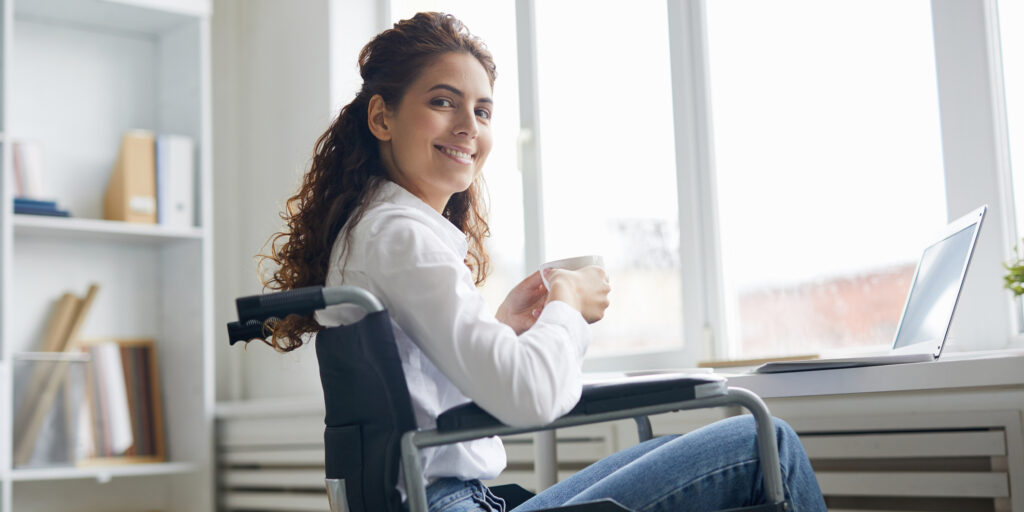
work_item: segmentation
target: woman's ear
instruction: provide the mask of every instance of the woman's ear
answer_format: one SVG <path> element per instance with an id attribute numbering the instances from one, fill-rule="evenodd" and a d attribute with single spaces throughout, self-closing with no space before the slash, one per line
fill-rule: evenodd
<path id="1" fill-rule="evenodd" d="M 384 100 L 381 95 L 378 94 L 371 97 L 368 106 L 368 123 L 369 129 L 374 136 L 381 141 L 389 141 L 391 137 L 389 119 L 389 110 Z"/>

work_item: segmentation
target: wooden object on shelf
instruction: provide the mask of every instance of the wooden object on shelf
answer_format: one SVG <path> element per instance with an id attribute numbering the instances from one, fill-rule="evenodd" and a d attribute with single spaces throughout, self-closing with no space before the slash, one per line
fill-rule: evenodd
<path id="1" fill-rule="evenodd" d="M 61 352 L 64 348 L 82 302 L 73 294 L 69 292 L 62 295 L 58 302 L 53 315 L 44 334 L 42 346 L 42 351 L 47 352 Z"/>
<path id="2" fill-rule="evenodd" d="M 17 437 L 14 454 L 14 466 L 26 464 L 31 457 L 40 428 L 68 374 L 68 362 L 59 362 L 54 365 L 35 395 L 36 389 L 29 388 L 26 392 L 31 394 L 24 397 L 16 421 L 15 433 Z M 98 292 L 98 285 L 91 284 L 85 298 L 80 300 L 75 308 L 73 317 L 64 336 L 58 336 L 51 344 L 61 352 L 78 351 L 78 332 Z"/>
<path id="3" fill-rule="evenodd" d="M 121 146 L 117 160 L 108 183 L 104 199 L 104 219 L 145 223 L 157 223 L 157 217 L 155 138 L 152 132 L 140 130 L 126 132 L 122 137 Z"/>
<path id="4" fill-rule="evenodd" d="M 156 345 L 153 339 L 103 339 L 84 342 L 82 349 L 90 353 L 94 362 L 92 370 L 87 377 L 87 400 L 90 417 L 89 423 L 83 426 L 85 432 L 93 436 L 91 445 L 95 451 L 79 459 L 77 465 L 85 467 L 124 464 L 165 462 L 166 456 L 163 407 L 156 353 Z M 132 440 L 129 447 L 123 450 L 111 447 L 111 429 L 122 420 L 127 420 Z M 129 416 L 123 419 L 114 418 L 117 414 L 113 405 L 122 400 Z M 124 386 L 107 386 L 103 382 L 119 378 Z M 114 351 L 101 356 L 101 351 L 115 345 Z"/>

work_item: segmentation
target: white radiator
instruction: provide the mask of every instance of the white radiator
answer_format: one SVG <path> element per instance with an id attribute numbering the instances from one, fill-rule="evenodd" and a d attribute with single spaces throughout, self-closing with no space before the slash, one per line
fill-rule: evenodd
<path id="1" fill-rule="evenodd" d="M 831 511 L 863 510 L 917 511 L 922 510 L 947 511 L 1011 511 L 1010 464 L 1011 451 L 1007 441 L 1007 426 L 994 424 L 965 427 L 954 427 L 918 425 L 922 430 L 883 430 L 832 432 L 802 432 L 801 437 Z M 1021 457 L 1017 446 L 1016 457 Z"/>
<path id="2" fill-rule="evenodd" d="M 864 414 L 807 416 L 783 415 L 797 432 L 811 462 L 830 512 L 871 511 L 877 512 L 946 511 L 970 512 L 979 511 L 1024 511 L 1020 506 L 1021 497 L 1013 492 L 1024 476 L 1024 450 L 1021 445 L 1021 417 L 1016 411 L 992 411 L 960 412 L 951 411 L 934 413 Z M 686 431 L 717 418 L 711 417 L 694 418 L 693 412 L 652 418 L 656 434 Z M 729 409 L 721 409 L 719 414 L 727 414 Z"/>
<path id="3" fill-rule="evenodd" d="M 955 413 L 879 416 L 786 418 L 801 437 L 831 512 L 867 511 L 1011 511 L 1019 497 L 1012 494 L 1012 482 L 1020 480 L 1024 456 L 1021 445 L 1021 418 L 1014 411 L 979 413 Z M 219 495 L 223 511 L 329 511 L 324 485 L 322 404 L 273 401 L 219 406 L 217 415 Z M 557 431 L 560 481 L 590 463 L 636 442 L 635 423 L 628 420 Z M 490 484 L 516 483 L 535 490 L 533 434 L 505 437 L 510 467 Z M 727 414 L 727 408 L 713 412 L 664 415 L 652 418 L 656 434 L 683 432 L 711 422 Z"/>
<path id="4" fill-rule="evenodd" d="M 303 402 L 274 400 L 224 404 L 217 407 L 217 438 L 218 494 L 221 511 L 308 511 L 329 512 L 329 507 L 324 485 L 323 406 L 321 402 L 309 401 Z"/>

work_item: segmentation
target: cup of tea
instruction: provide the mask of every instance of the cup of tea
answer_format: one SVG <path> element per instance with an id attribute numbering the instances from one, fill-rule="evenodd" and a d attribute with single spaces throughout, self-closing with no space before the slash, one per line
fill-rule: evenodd
<path id="1" fill-rule="evenodd" d="M 540 266 L 542 280 L 545 288 L 549 288 L 549 284 L 543 270 L 550 268 L 570 270 L 577 270 L 589 266 L 595 266 L 604 267 L 604 261 L 602 256 L 598 255 L 585 255 L 575 257 L 551 261 L 545 263 Z"/>

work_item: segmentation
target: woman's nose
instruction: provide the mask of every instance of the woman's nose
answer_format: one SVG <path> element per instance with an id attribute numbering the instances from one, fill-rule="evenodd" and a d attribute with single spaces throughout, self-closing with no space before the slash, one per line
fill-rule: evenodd
<path id="1" fill-rule="evenodd" d="M 471 138 L 475 138 L 477 135 L 479 130 L 478 121 L 475 114 L 472 110 L 467 111 L 460 111 L 456 119 L 453 131 L 456 135 L 465 136 Z"/>

